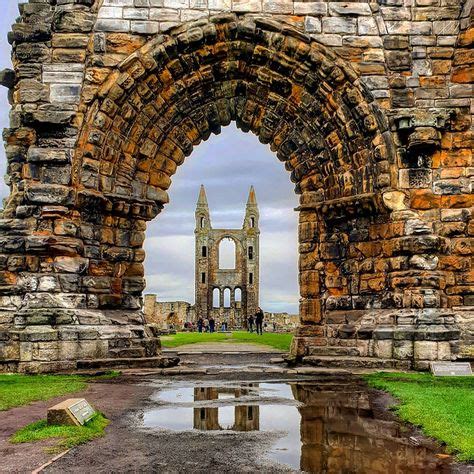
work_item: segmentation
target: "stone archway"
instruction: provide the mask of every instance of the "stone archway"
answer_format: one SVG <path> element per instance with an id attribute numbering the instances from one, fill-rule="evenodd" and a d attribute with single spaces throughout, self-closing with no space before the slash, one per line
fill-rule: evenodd
<path id="1" fill-rule="evenodd" d="M 104 306 L 136 310 L 144 284 L 141 252 L 145 223 L 156 215 L 168 200 L 166 189 L 171 185 L 171 177 L 196 145 L 234 120 L 243 131 L 251 131 L 271 147 L 290 173 L 297 193 L 301 195 L 300 265 L 302 336 L 298 352 L 306 351 L 307 335 L 316 344 L 327 336 L 321 322 L 327 301 L 340 305 L 349 294 L 348 279 L 336 261 L 344 261 L 349 241 L 348 231 L 338 224 L 350 217 L 354 227 L 369 226 L 368 216 L 379 216 L 388 228 L 398 227 L 390 222 L 389 208 L 384 205 L 382 195 L 396 186 L 396 176 L 392 171 L 394 152 L 387 121 L 350 67 L 327 49 L 287 24 L 263 18 L 238 19 L 235 15 L 218 15 L 210 20 L 184 25 L 147 44 L 123 62 L 101 88 L 86 117 L 76 158 L 74 178 L 83 220 L 100 226 L 108 235 L 125 234 L 121 247 L 110 241 L 102 241 L 101 253 L 104 257 L 97 265 L 115 272 L 114 265 L 119 261 L 123 266 L 123 275 L 110 274 L 110 281 L 116 281 L 116 293 L 104 295 Z M 369 292 L 373 301 L 387 296 L 380 275 L 376 274 Z M 365 236 L 359 237 L 370 252 L 371 242 L 379 239 Z M 323 235 L 326 221 L 331 223 L 333 235 Z M 125 217 L 129 228 L 123 233 L 118 227 Z M 323 284 L 327 289 L 323 297 L 319 289 Z M 139 251 L 139 261 L 134 258 L 134 248 Z M 111 225 L 102 226 L 106 218 Z M 324 267 L 315 268 L 319 260 Z"/>
<path id="2" fill-rule="evenodd" d="M 24 259 L 24 266 L 3 272 L 3 307 L 7 315 L 2 346 L 4 366 L 28 370 L 56 370 L 103 359 L 123 360 L 153 358 L 160 352 L 156 329 L 146 324 L 141 311 L 141 295 L 144 287 L 143 250 L 146 222 L 156 217 L 167 202 L 171 177 L 196 145 L 234 120 L 242 130 L 254 132 L 263 143 L 268 143 L 288 171 L 300 197 L 299 215 L 301 322 L 292 350 L 293 355 L 321 365 L 335 356 L 357 356 L 390 366 L 426 366 L 427 360 L 455 357 L 459 332 L 445 285 L 450 273 L 436 264 L 450 249 L 450 240 L 439 235 L 430 221 L 409 198 L 399 167 L 401 137 L 394 135 L 389 119 L 348 62 L 283 20 L 222 14 L 195 22 L 184 23 L 150 40 L 117 65 L 99 86 L 84 90 L 77 116 L 80 132 L 72 158 L 60 150 L 29 147 L 30 175 L 11 197 L 6 217 L 17 217 L 3 224 L 15 232 L 3 242 Z M 408 148 L 416 149 L 431 132 L 420 127 L 419 134 L 409 136 Z M 71 160 L 70 175 L 62 176 L 49 164 Z M 54 136 L 43 138 L 43 143 L 54 143 Z M 25 145 L 35 138 L 25 134 Z"/>

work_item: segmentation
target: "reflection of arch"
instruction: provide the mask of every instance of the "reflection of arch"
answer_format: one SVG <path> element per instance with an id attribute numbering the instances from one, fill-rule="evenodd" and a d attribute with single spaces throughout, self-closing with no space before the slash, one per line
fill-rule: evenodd
<path id="1" fill-rule="evenodd" d="M 228 309 L 231 305 L 231 289 L 229 288 L 225 288 L 223 294 L 224 307 Z"/>
<path id="2" fill-rule="evenodd" d="M 219 308 L 220 306 L 220 289 L 218 288 L 214 288 L 212 294 L 212 300 L 213 308 Z"/>
<path id="3" fill-rule="evenodd" d="M 223 237 L 218 243 L 219 269 L 235 269 L 236 265 L 237 243 L 232 237 Z"/>

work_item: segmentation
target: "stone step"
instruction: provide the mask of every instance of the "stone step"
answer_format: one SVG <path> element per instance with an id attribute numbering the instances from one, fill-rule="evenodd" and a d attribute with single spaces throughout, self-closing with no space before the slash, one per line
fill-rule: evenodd
<path id="1" fill-rule="evenodd" d="M 111 349 L 107 352 L 111 357 L 119 359 L 130 358 L 142 358 L 146 356 L 145 348 L 141 347 L 124 347 L 122 348 L 117 348 Z"/>
<path id="2" fill-rule="evenodd" d="M 77 360 L 77 369 L 88 369 L 121 368 L 153 368 L 157 367 L 160 368 L 175 367 L 179 362 L 179 357 L 158 356 L 160 357 L 151 357 L 147 358 L 143 357 L 135 358 L 131 357 L 127 358 L 112 358 L 106 359 L 84 360 Z"/>
<path id="3" fill-rule="evenodd" d="M 341 368 L 380 369 L 411 369 L 411 361 L 394 359 L 382 359 L 370 357 L 342 356 L 313 355 L 304 357 L 303 358 L 302 362 L 311 366 L 333 368 Z"/>
<path id="4" fill-rule="evenodd" d="M 312 356 L 356 356 L 356 357 L 360 356 L 360 351 L 355 347 L 333 346 L 313 346 L 309 348 L 309 355 Z"/>

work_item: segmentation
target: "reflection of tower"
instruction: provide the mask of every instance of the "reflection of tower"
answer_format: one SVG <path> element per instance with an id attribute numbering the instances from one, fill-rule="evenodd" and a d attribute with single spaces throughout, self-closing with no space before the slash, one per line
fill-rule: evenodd
<path id="1" fill-rule="evenodd" d="M 239 431 L 257 431 L 260 429 L 259 424 L 259 405 L 241 405 L 235 407 L 235 422 L 232 430 Z"/>
<path id="2" fill-rule="evenodd" d="M 259 422 L 260 418 L 259 407 L 258 405 L 237 405 L 235 408 L 235 422 L 233 428 L 236 431 L 258 431 L 260 428 Z M 240 388 L 235 390 L 235 398 L 237 399 L 240 397 L 249 395 L 250 393 L 255 394 L 259 386 L 258 384 L 248 384 L 246 388 Z"/>
<path id="3" fill-rule="evenodd" d="M 218 407 L 198 407 L 193 409 L 194 415 L 194 420 L 193 427 L 196 429 L 205 431 L 210 430 L 219 430 L 220 428 L 218 420 Z M 209 387 L 194 387 L 194 401 L 218 400 L 218 392 L 217 388 Z"/>
<path id="4" fill-rule="evenodd" d="M 223 387 L 219 388 L 211 387 L 194 387 L 194 402 L 215 401 L 219 400 L 219 395 L 223 395 L 226 399 L 233 395 L 236 402 L 239 398 L 248 395 L 253 387 L 258 387 L 258 384 L 249 384 L 247 389 L 243 388 L 230 389 Z M 255 431 L 259 430 L 259 405 L 239 405 L 234 407 L 234 422 L 231 429 L 237 431 Z M 194 408 L 193 413 L 194 417 L 193 424 L 194 429 L 205 431 L 226 429 L 219 425 L 219 407 L 212 407 L 199 406 Z"/>

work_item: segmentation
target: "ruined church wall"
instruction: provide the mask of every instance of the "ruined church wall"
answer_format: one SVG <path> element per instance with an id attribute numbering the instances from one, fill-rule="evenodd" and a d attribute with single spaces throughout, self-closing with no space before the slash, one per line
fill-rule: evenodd
<path id="1" fill-rule="evenodd" d="M 10 88 L 12 106 L 10 127 L 4 132 L 11 192 L 3 213 L 0 270 L 1 305 L 0 324 L 4 328 L 62 323 L 98 325 L 111 320 L 98 312 L 118 308 L 139 314 L 144 283 L 143 251 L 146 223 L 161 210 L 153 202 L 167 203 L 166 190 L 177 165 L 163 163 L 164 170 L 153 174 L 144 169 L 129 177 L 136 163 L 127 155 L 116 183 L 112 163 L 96 160 L 93 149 L 103 147 L 98 129 L 104 129 L 117 104 L 110 98 L 112 71 L 123 71 L 114 92 L 133 88 L 136 63 L 127 58 L 161 33 L 168 33 L 184 20 L 203 19 L 214 13 L 234 11 L 253 18 L 264 16 L 279 22 L 283 18 L 308 33 L 354 68 L 354 86 L 369 91 L 382 113 L 374 116 L 394 146 L 395 153 L 383 152 L 375 166 L 380 186 L 393 190 L 389 221 L 327 221 L 328 212 L 338 212 L 336 203 L 305 208 L 300 211 L 300 276 L 303 323 L 316 324 L 329 311 L 381 309 L 384 298 L 372 295 L 384 293 L 391 309 L 447 309 L 437 315 L 447 324 L 454 318 L 463 330 L 465 355 L 472 347 L 473 273 L 472 269 L 473 209 L 472 126 L 473 29 L 470 25 L 471 2 L 436 0 L 365 2 L 292 2 L 282 1 L 207 3 L 143 0 L 65 0 L 61 1 L 37 0 L 22 4 L 20 21 L 12 27 L 14 74 L 2 74 L 1 82 Z M 25 357 L 49 360 L 53 354 L 71 360 L 109 354 L 115 343 L 93 342 L 60 354 L 65 346 L 57 343 L 61 335 L 54 331 L 41 344 L 34 335 L 26 336 Z M 19 358 L 20 345 L 7 330 L 2 358 Z M 117 193 L 104 214 L 100 211 L 101 193 L 84 193 L 84 186 Z M 140 94 L 135 93 L 120 115 L 124 123 L 141 103 Z M 96 223 L 82 219 L 83 209 L 97 211 Z M 393 316 L 395 325 L 409 321 L 399 311 Z M 121 198 L 128 194 L 146 197 L 139 202 Z M 153 154 L 153 144 L 148 141 L 142 152 Z M 281 23 L 266 22 L 266 28 L 281 29 Z M 336 188 L 343 188 L 346 175 L 340 174 Z M 315 332 L 308 331 L 308 340 L 318 344 Z M 92 108 L 105 97 L 100 113 Z M 78 135 L 86 124 L 91 134 Z M 337 336 L 351 328 L 336 327 Z M 144 321 L 134 314 L 133 321 L 139 325 Z M 127 318 L 124 330 L 132 338 Z M 381 353 L 393 355 L 392 346 Z M 82 182 L 76 181 L 80 165 Z M 334 319 L 345 326 L 351 322 Z"/>

